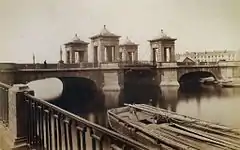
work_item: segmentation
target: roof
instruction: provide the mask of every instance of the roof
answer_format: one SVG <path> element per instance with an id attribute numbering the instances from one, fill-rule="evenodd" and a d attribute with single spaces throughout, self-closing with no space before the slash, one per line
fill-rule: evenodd
<path id="1" fill-rule="evenodd" d="M 119 38 L 120 36 L 114 34 L 107 30 L 106 25 L 104 25 L 104 27 L 99 34 L 95 35 L 91 37 L 90 38 L 90 39 L 94 39 L 100 37 L 114 37 Z"/>
<path id="2" fill-rule="evenodd" d="M 85 44 L 85 45 L 90 43 L 80 40 L 80 39 L 76 33 L 75 35 L 71 41 L 67 43 L 63 44 L 65 45 L 76 44 Z"/>
<path id="3" fill-rule="evenodd" d="M 187 57 L 182 61 L 185 62 L 195 62 L 192 58 L 188 57 Z"/>
<path id="4" fill-rule="evenodd" d="M 181 57 L 176 61 L 181 62 L 195 62 L 194 59 L 190 58 L 192 57 L 185 56 L 183 57 Z"/>
<path id="5" fill-rule="evenodd" d="M 127 37 L 120 45 L 121 46 L 136 46 L 139 45 L 133 42 Z"/>
<path id="6" fill-rule="evenodd" d="M 174 41 L 178 39 L 174 38 L 173 38 L 169 36 L 165 33 L 164 34 L 163 29 L 161 29 L 161 33 L 160 36 L 158 36 L 154 38 L 151 40 L 148 41 L 156 41 L 167 40 Z"/>

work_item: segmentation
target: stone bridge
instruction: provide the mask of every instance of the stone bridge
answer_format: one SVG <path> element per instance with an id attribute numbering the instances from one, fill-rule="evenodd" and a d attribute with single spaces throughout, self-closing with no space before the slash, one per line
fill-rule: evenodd
<path id="1" fill-rule="evenodd" d="M 5 83 L 12 85 L 12 84 L 25 83 L 36 80 L 41 79 L 53 77 L 59 78 L 68 77 L 75 77 L 87 79 L 93 81 L 99 89 L 108 90 L 119 90 L 124 87 L 124 78 L 129 73 L 131 78 L 131 74 L 138 73 L 135 77 L 136 77 L 143 72 L 150 72 L 147 76 L 152 78 L 152 74 L 151 66 L 147 65 L 141 65 L 141 67 L 135 64 L 135 67 L 126 65 L 123 68 L 122 64 L 116 63 L 103 64 L 89 67 L 89 65 L 85 68 L 78 66 L 70 64 L 70 66 L 61 67 L 57 67 L 57 64 L 52 64 L 46 69 L 41 66 L 35 67 L 30 64 L 19 64 L 9 63 L 5 64 L 0 64 L 0 69 L 1 71 L 0 76 L 0 80 Z M 142 80 L 146 80 L 143 77 Z M 145 81 L 146 84 L 149 81 Z M 125 78 L 128 79 L 130 78 Z"/>
<path id="2" fill-rule="evenodd" d="M 122 67 L 117 63 L 107 64 L 96 67 L 86 68 L 55 68 L 43 69 L 39 68 L 35 69 L 31 68 L 23 68 L 19 67 L 19 64 L 1 64 L 1 71 L 0 73 L 1 81 L 8 84 L 25 83 L 35 80 L 52 77 L 62 78 L 63 77 L 76 77 L 88 79 L 94 81 L 97 87 L 104 90 L 120 90 L 127 83 L 133 82 L 141 84 L 162 85 L 178 85 L 183 76 L 187 74 L 192 76 L 197 75 L 201 77 L 207 77 L 212 76 L 218 80 L 223 79 L 238 79 L 240 75 L 240 66 L 239 62 L 222 62 L 212 65 L 179 65 L 176 63 L 162 63 L 155 66 L 140 66 L 134 65 Z"/>

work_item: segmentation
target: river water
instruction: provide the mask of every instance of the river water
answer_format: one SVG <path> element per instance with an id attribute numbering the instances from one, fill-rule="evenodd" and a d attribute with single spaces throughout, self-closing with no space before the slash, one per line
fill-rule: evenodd
<path id="1" fill-rule="evenodd" d="M 123 106 L 124 103 L 141 103 L 148 104 L 173 111 L 182 114 L 205 120 L 226 125 L 230 126 L 234 128 L 240 128 L 240 88 L 224 88 L 213 86 L 194 88 L 192 87 L 187 89 L 180 87 L 151 87 L 143 86 L 141 87 L 137 86 L 135 87 L 133 86 L 121 91 L 112 91 L 106 92 L 92 96 L 91 94 L 81 93 L 79 98 L 77 98 L 78 103 L 73 104 L 67 109 L 72 112 L 91 121 L 106 127 L 108 126 L 107 115 L 107 109 L 109 109 Z M 67 97 L 71 97 L 70 95 Z"/>
<path id="2" fill-rule="evenodd" d="M 213 122 L 222 124 L 227 125 L 233 128 L 240 128 L 240 88 L 223 88 L 216 86 L 198 87 L 200 86 L 190 86 L 189 88 L 177 87 L 170 87 L 168 86 L 164 87 L 144 86 L 137 85 L 133 86 L 127 86 L 124 90 L 118 91 L 110 91 L 106 92 L 90 90 L 85 88 L 80 89 L 75 87 L 69 90 L 55 104 L 66 110 L 78 115 L 86 119 L 103 126 L 108 128 L 107 111 L 109 109 L 124 106 L 124 103 L 132 104 L 135 103 L 142 103 L 151 105 L 176 112 L 185 115 Z M 86 137 L 86 143 L 87 149 L 92 149 L 92 141 L 88 130 Z M 107 141 L 104 141 L 104 149 L 109 149 L 109 145 Z M 75 148 L 76 146 L 76 137 L 72 137 Z M 64 142 L 64 137 L 62 134 L 62 139 Z M 74 136 L 76 132 L 74 129 Z"/>

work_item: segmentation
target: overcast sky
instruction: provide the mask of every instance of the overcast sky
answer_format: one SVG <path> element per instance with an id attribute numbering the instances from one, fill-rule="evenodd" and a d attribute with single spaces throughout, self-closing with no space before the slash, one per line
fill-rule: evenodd
<path id="1" fill-rule="evenodd" d="M 106 25 L 108 30 L 118 35 L 122 36 L 122 40 L 127 36 L 133 41 L 139 44 L 140 53 L 139 55 L 141 59 L 149 59 L 149 52 L 150 50 L 148 40 L 160 34 L 161 28 L 169 35 L 178 39 L 176 42 L 176 52 L 193 51 L 216 50 L 222 50 L 227 49 L 236 50 L 240 48 L 240 0 L 0 0 L 0 47 L 1 45 L 0 61 L 28 62 L 32 62 L 32 54 L 35 53 L 37 61 L 42 63 L 45 59 L 49 62 L 55 62 L 59 60 L 59 47 L 73 38 L 76 32 L 82 40 L 90 42 L 89 37 L 100 32 L 104 24 Z"/>

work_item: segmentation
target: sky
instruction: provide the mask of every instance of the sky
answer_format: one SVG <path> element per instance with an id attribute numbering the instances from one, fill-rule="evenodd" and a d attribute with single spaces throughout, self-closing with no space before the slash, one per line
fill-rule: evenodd
<path id="1" fill-rule="evenodd" d="M 80 39 L 85 41 L 90 42 L 90 37 L 100 32 L 105 24 L 109 31 L 121 36 L 121 41 L 127 37 L 134 42 L 139 44 L 139 58 L 143 60 L 149 60 L 150 56 L 150 47 L 147 41 L 159 35 L 162 28 L 167 35 L 178 39 L 176 40 L 176 53 L 182 53 L 186 51 L 225 50 L 240 50 L 240 0 L 0 0 L 0 62 L 17 62 L 19 63 L 32 62 L 32 55 L 35 54 L 37 62 L 42 63 L 45 59 L 48 62 L 57 62 L 59 59 L 59 50 L 61 45 L 64 48 L 63 44 L 69 41 L 73 38 L 75 33 L 79 34 Z M 92 55 L 89 48 L 89 61 L 92 61 Z"/>

